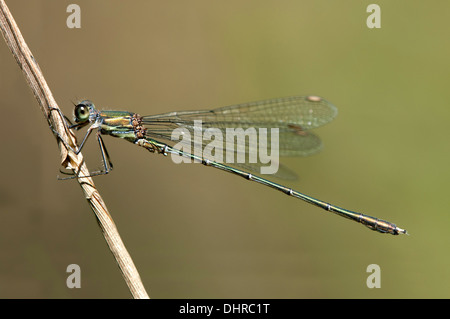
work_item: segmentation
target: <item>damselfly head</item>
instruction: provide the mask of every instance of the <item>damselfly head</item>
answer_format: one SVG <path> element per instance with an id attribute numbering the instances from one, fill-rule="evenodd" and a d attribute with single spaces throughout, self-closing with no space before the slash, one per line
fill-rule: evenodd
<path id="1" fill-rule="evenodd" d="M 81 123 L 88 122 L 90 117 L 90 113 L 94 110 L 94 106 L 92 102 L 88 100 L 83 100 L 76 105 L 74 111 L 74 119 L 76 123 Z"/>

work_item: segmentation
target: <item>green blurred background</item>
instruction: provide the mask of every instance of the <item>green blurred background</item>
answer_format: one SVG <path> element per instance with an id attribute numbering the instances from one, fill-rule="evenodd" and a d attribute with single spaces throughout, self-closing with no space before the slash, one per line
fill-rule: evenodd
<path id="1" fill-rule="evenodd" d="M 324 97 L 340 108 L 338 118 L 317 132 L 325 142 L 323 152 L 308 158 L 288 158 L 282 161 L 301 176 L 288 186 L 336 205 L 392 221 L 410 231 L 410 236 L 381 235 L 357 224 L 238 177 L 199 165 L 176 165 L 168 158 L 151 154 L 126 142 L 108 137 L 104 138 L 116 169 L 109 175 L 95 178 L 96 185 L 103 196 L 148 291 L 152 298 L 450 298 L 449 215 L 449 134 L 450 2 L 376 1 L 381 8 L 381 30 L 366 27 L 368 1 L 92 1 L 76 0 L 81 9 L 81 29 L 66 28 L 66 8 L 73 1 L 17 0 L 7 2 L 58 103 L 66 114 L 71 116 L 74 102 L 87 97 L 105 109 L 125 109 L 145 115 L 171 111 L 208 108 L 282 96 L 314 94 Z M 1 152 L 0 181 L 0 298 L 130 298 L 130 294 L 76 181 L 58 181 L 59 153 L 54 138 L 22 74 L 4 42 L 0 46 L 0 88 L 3 122 L 0 128 Z M 81 266 L 82 289 L 66 288 L 66 267 L 73 263 Z M 83 153 L 91 170 L 101 167 L 98 146 L 93 138 Z M 381 289 L 368 289 L 366 266 L 377 263 L 381 268 Z"/>

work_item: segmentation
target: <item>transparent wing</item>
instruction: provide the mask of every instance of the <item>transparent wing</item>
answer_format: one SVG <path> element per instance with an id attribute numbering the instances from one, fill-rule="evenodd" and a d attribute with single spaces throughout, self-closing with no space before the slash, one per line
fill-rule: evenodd
<path id="1" fill-rule="evenodd" d="M 143 123 L 147 129 L 147 136 L 156 139 L 179 143 L 186 147 L 204 147 L 214 141 L 216 155 L 222 152 L 222 158 L 226 158 L 227 150 L 233 150 L 236 157 L 243 156 L 247 159 L 244 163 L 225 163 L 236 166 L 244 167 L 248 170 L 259 172 L 259 168 L 263 165 L 259 160 L 250 162 L 250 154 L 255 154 L 262 148 L 270 149 L 276 140 L 270 129 L 278 128 L 278 148 L 279 156 L 307 156 L 315 153 L 322 148 L 321 139 L 308 130 L 324 125 L 334 119 L 337 114 L 337 108 L 326 100 L 315 96 L 296 96 L 285 98 L 273 99 L 229 106 L 210 110 L 173 112 L 143 117 Z M 295 174 L 280 165 L 279 177 L 286 178 Z M 172 136 L 175 129 L 181 129 L 182 134 L 174 134 L 175 138 L 181 138 L 181 141 L 173 141 Z M 235 134 L 240 134 L 245 138 L 238 138 Z"/>

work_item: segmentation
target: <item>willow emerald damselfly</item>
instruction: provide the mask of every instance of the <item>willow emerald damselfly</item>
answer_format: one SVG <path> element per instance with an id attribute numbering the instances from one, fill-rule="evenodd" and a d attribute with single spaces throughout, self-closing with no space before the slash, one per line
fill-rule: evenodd
<path id="1" fill-rule="evenodd" d="M 310 130 L 330 122 L 337 114 L 337 108 L 326 100 L 316 96 L 295 96 L 234 105 L 205 111 L 184 111 L 145 116 L 126 111 L 97 110 L 91 101 L 85 100 L 76 104 L 74 112 L 75 122 L 70 128 L 78 129 L 89 125 L 86 133 L 76 152 L 79 153 L 92 132 L 96 131 L 105 170 L 91 175 L 106 174 L 112 169 L 112 164 L 101 135 L 108 135 L 124 139 L 144 148 L 153 153 L 177 155 L 242 177 L 248 180 L 267 186 L 331 212 L 362 224 L 375 231 L 394 235 L 407 234 L 407 231 L 390 222 L 335 206 L 251 173 L 264 166 L 262 162 L 225 164 L 190 151 L 185 151 L 185 147 L 192 143 L 196 146 L 206 147 L 206 141 L 197 141 L 190 136 L 196 134 L 196 121 L 201 121 L 201 134 L 213 128 L 216 133 L 226 134 L 229 128 L 241 128 L 252 134 L 250 128 L 278 129 L 278 151 L 280 156 L 305 156 L 317 152 L 321 147 L 321 140 Z M 174 147 L 173 131 L 182 128 L 181 135 L 188 136 L 181 148 Z M 274 176 L 282 178 L 289 178 L 295 175 L 281 164 Z M 259 141 L 256 146 L 241 145 L 240 152 L 247 154 L 253 152 L 261 145 Z M 216 146 L 215 153 L 224 153 L 229 145 L 224 141 L 223 148 Z M 266 143 L 271 143 L 271 138 L 267 137 Z"/>

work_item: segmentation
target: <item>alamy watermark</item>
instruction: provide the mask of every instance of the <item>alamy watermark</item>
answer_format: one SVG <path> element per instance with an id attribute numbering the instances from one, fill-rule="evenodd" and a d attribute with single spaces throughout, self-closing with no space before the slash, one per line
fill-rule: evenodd
<path id="1" fill-rule="evenodd" d="M 77 28 L 81 28 L 81 9 L 79 5 L 75 4 L 71 4 L 67 6 L 66 11 L 68 13 L 70 13 L 67 18 L 66 21 L 66 26 L 71 29 Z"/>
<path id="2" fill-rule="evenodd" d="M 375 29 L 381 28 L 381 9 L 379 5 L 375 4 L 369 4 L 366 10 L 367 13 L 371 13 L 367 18 L 366 23 L 367 27 L 371 29 L 377 28 Z"/>
<path id="3" fill-rule="evenodd" d="M 67 266 L 66 271 L 66 272 L 71 274 L 66 278 L 66 284 L 68 288 L 81 288 L 81 269 L 79 265 L 75 264 L 71 264 Z"/>
<path id="4" fill-rule="evenodd" d="M 381 269 L 379 265 L 375 264 L 371 264 L 367 266 L 366 271 L 367 273 L 371 273 L 367 278 L 366 283 L 367 287 L 372 289 L 373 288 L 381 288 Z"/>
<path id="5" fill-rule="evenodd" d="M 199 158 L 203 158 L 214 162 L 231 164 L 236 163 L 248 163 L 252 164 L 257 163 L 261 164 L 260 171 L 261 174 L 273 174 L 277 173 L 279 166 L 279 128 L 270 128 L 270 136 L 267 128 L 258 128 L 250 127 L 245 129 L 241 128 L 225 128 L 225 138 L 222 129 L 216 128 L 209 128 L 203 129 L 201 120 L 194 120 L 193 133 L 193 138 L 188 128 L 176 128 L 172 133 L 171 137 L 173 141 L 180 141 L 173 147 L 186 153 L 193 154 Z M 176 163 L 192 163 L 191 159 L 175 154 L 171 154 L 172 160 Z"/>

